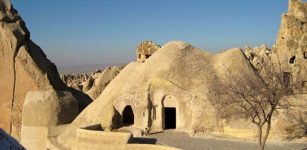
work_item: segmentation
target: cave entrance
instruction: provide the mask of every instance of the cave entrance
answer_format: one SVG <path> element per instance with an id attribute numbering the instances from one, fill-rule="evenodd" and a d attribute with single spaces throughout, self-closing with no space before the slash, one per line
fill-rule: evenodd
<path id="1" fill-rule="evenodd" d="M 152 55 L 147 54 L 145 55 L 146 59 L 147 59 Z"/>
<path id="2" fill-rule="evenodd" d="M 129 105 L 127 105 L 123 111 L 122 116 L 123 114 L 123 124 L 124 126 L 128 126 L 134 124 L 134 114 L 131 106 Z"/>
<path id="3" fill-rule="evenodd" d="M 165 126 L 165 129 L 176 129 L 176 108 L 174 107 L 165 107 L 164 109 L 164 113 L 165 113 L 164 115 L 165 119 L 164 117 L 165 121 L 164 119 Z"/>

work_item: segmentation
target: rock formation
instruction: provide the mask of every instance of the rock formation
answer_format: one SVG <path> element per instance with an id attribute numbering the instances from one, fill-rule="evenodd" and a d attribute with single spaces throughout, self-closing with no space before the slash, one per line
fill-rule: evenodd
<path id="1" fill-rule="evenodd" d="M 86 93 L 87 94 L 94 100 L 99 96 L 112 80 L 117 76 L 120 71 L 120 69 L 116 67 L 112 67 L 114 68 L 107 67 L 103 72 L 98 75 L 96 79 L 94 79 L 92 86 Z"/>
<path id="2" fill-rule="evenodd" d="M 259 70 L 261 70 L 263 66 L 270 62 L 271 62 L 271 53 L 272 55 L 271 49 L 270 49 L 265 45 L 264 44 L 262 45 L 254 48 L 246 47 L 245 50 L 245 54 L 246 56 L 254 67 Z"/>
<path id="3" fill-rule="evenodd" d="M 217 111 L 221 111 L 216 108 L 214 104 L 216 100 L 227 97 L 217 97 L 218 93 L 214 89 L 221 85 L 223 80 L 229 69 L 234 74 L 241 74 L 248 75 L 250 79 L 256 82 L 264 82 L 261 78 L 261 66 L 271 62 L 271 50 L 264 45 L 251 49 L 247 49 L 248 52 L 244 53 L 241 49 L 237 48 L 231 49 L 219 54 L 212 54 L 196 48 L 189 44 L 178 41 L 167 43 L 146 60 L 146 63 L 133 62 L 127 65 L 106 88 L 99 97 L 80 114 L 63 134 L 58 137 L 58 142 L 64 145 L 71 145 L 76 137 L 76 129 L 99 124 L 105 128 L 111 128 L 114 126 L 122 126 L 126 123 L 131 123 L 133 127 L 144 130 L 149 129 L 151 132 L 162 131 L 167 128 L 166 123 L 166 110 L 172 108 L 176 111 L 175 127 L 176 131 L 193 132 L 201 130 L 203 132 L 219 132 L 227 135 L 245 138 L 254 138 L 257 136 L 256 127 L 246 120 L 238 120 L 234 123 L 225 122 L 217 115 Z M 271 138 L 275 139 L 290 139 L 294 137 L 298 138 L 306 136 L 306 122 L 305 110 L 301 110 L 307 107 L 306 100 L 306 95 L 301 95 L 303 98 L 288 97 L 295 106 L 287 112 L 281 112 L 273 119 L 272 126 Z M 121 115 L 115 115 L 113 106 L 115 109 Z M 125 110 L 130 107 L 132 112 L 128 113 Z M 134 118 L 131 121 L 125 122 L 128 118 Z M 289 117 L 290 114 L 298 117 Z M 120 120 L 114 124 L 114 120 Z"/>
<path id="4" fill-rule="evenodd" d="M 89 76 L 90 75 L 84 74 L 65 74 L 61 75 L 61 78 L 67 86 L 83 92 L 85 93 L 94 100 L 98 97 L 110 82 L 114 79 L 124 66 L 120 66 L 118 67 L 108 67 L 103 71 L 102 71 L 98 69 Z"/>
<path id="5" fill-rule="evenodd" d="M 138 46 L 136 50 L 137 54 L 137 61 L 140 62 L 144 62 L 156 51 L 162 46 L 158 45 L 151 41 L 144 41 L 142 42 L 138 45 Z"/>
<path id="6" fill-rule="evenodd" d="M 89 81 L 89 76 L 86 74 L 64 74 L 60 76 L 62 80 L 67 86 L 77 90 L 79 91 L 83 91 L 83 85 L 88 79 Z"/>
<path id="7" fill-rule="evenodd" d="M 46 56 L 43 52 L 30 38 L 30 34 L 18 13 L 11 5 L 9 0 L 1 0 L 0 3 L 0 47 L 0 89 L 2 90 L 0 96 L 0 114 L 4 114 L 6 115 L 1 115 L 0 126 L 6 131 L 19 140 L 20 136 L 21 119 L 24 101 L 27 93 L 30 91 L 46 91 L 50 90 L 59 91 L 69 91 L 73 92 L 74 96 L 83 96 L 85 95 L 66 87 L 59 77 L 56 66 L 48 60 Z M 79 105 L 85 105 L 89 103 L 90 98 L 87 99 L 83 97 L 82 102 L 80 101 Z M 67 106 L 63 105 L 62 108 L 71 109 Z"/>
<path id="8" fill-rule="evenodd" d="M 115 68 L 108 68 L 103 71 L 98 70 L 90 76 L 84 75 L 62 75 L 62 80 L 72 88 L 68 88 L 61 80 L 54 64 L 50 62 L 40 48 L 30 40 L 30 35 L 23 21 L 8 0 L 0 0 L 0 87 L 1 91 L 0 98 L 0 114 L 5 114 L 0 120 L 0 126 L 19 139 L 22 115 L 22 142 L 30 149 L 48 149 L 48 144 L 57 147 L 70 149 L 77 146 L 89 148 L 94 141 L 104 140 L 110 142 L 109 137 L 113 137 L 112 132 L 87 132 L 88 127 L 101 126 L 106 131 L 110 131 L 114 128 L 125 125 L 131 125 L 131 127 L 150 132 L 162 131 L 171 128 L 181 131 L 192 133 L 200 130 L 204 132 L 217 132 L 234 136 L 245 135 L 244 131 L 248 130 L 251 135 L 244 137 L 255 138 L 254 127 L 245 120 L 238 120 L 235 125 L 223 121 L 217 114 L 219 110 L 214 106 L 214 102 L 221 98 L 215 90 L 230 69 L 234 75 L 239 74 L 248 75 L 250 79 L 256 82 L 263 83 L 261 76 L 261 67 L 268 62 L 281 63 L 285 73 L 293 77 L 293 82 L 302 79 L 301 85 L 306 86 L 306 9 L 306 3 L 296 0 L 290 0 L 288 13 L 283 15 L 282 21 L 276 45 L 272 50 L 263 45 L 254 49 L 246 48 L 245 54 L 239 47 L 217 54 L 205 52 L 187 43 L 179 41 L 169 42 L 162 47 L 149 41 L 142 42 L 137 49 L 137 61 L 129 63 L 124 69 Z M 302 94 L 300 98 L 288 97 L 296 105 L 287 112 L 281 112 L 272 123 L 273 127 L 272 137 L 294 138 L 306 136 L 307 131 L 306 124 L 306 95 Z M 87 106 L 90 98 L 79 91 L 83 91 L 96 101 Z M 175 120 L 175 126 L 167 124 L 168 117 Z M 123 138 L 127 147 L 131 134 Z M 168 110 L 175 112 L 175 116 L 168 114 Z M 83 110 L 77 117 L 78 109 Z M 121 132 L 114 137 L 122 137 Z M 69 123 L 74 119 L 70 125 L 58 126 Z M 115 144 L 121 141 L 113 140 Z M 31 141 L 30 136 L 36 140 Z"/>
<path id="9" fill-rule="evenodd" d="M 282 65 L 282 70 L 287 74 L 291 76 L 293 83 L 298 82 L 303 86 L 307 87 L 307 3 L 300 0 L 289 0 L 289 9 L 287 13 L 283 14 L 275 48 L 273 50 L 273 61 Z"/>
<path id="10" fill-rule="evenodd" d="M 225 71 L 225 66 L 232 69 L 238 69 L 238 65 L 255 80 L 259 80 L 258 76 L 240 48 L 229 50 L 220 54 L 213 54 L 201 51 L 189 44 L 182 42 L 169 42 L 157 51 L 145 63 L 133 62 L 127 65 L 106 88 L 99 97 L 80 114 L 73 122 L 70 129 L 59 138 L 59 142 L 69 142 L 74 136 L 75 129 L 79 127 L 90 126 L 101 123 L 101 120 L 111 120 L 108 110 L 112 110 L 113 106 L 120 114 L 119 120 L 124 121 L 125 116 L 124 109 L 127 107 L 131 107 L 134 115 L 133 126 L 142 129 L 149 128 L 153 131 L 162 131 L 165 127 L 164 117 L 163 113 L 165 108 L 176 108 L 176 130 L 182 131 L 191 132 L 201 127 L 205 127 L 207 131 L 222 131 L 223 129 L 221 120 L 216 115 L 216 110 L 212 104 L 216 93 L 212 89 L 219 85 L 219 78 L 223 78 L 223 74 Z M 119 125 L 110 123 L 113 126 Z"/>

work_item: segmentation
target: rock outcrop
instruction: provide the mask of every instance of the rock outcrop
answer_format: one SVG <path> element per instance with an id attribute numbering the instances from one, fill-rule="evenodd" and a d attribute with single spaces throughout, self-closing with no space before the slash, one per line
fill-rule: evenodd
<path id="1" fill-rule="evenodd" d="M 71 91 L 76 96 L 82 96 L 82 94 L 66 87 L 66 85 L 60 80 L 56 66 L 51 62 L 48 59 L 41 49 L 30 39 L 30 34 L 18 13 L 12 6 L 9 0 L 1 0 L 0 3 L 0 66 L 0 87 L 1 91 L 0 96 L 0 114 L 4 114 L 6 115 L 1 115 L 0 126 L 14 137 L 18 139 L 20 138 L 20 134 L 21 122 L 23 106 L 26 95 L 29 91 L 46 91 L 50 90 L 59 91 Z M 79 104 L 89 104 L 90 98 L 84 98 Z M 63 105 L 62 107 L 70 108 Z"/>
<path id="2" fill-rule="evenodd" d="M 88 79 L 89 81 L 89 76 L 86 74 L 63 74 L 60 76 L 62 80 L 67 86 L 79 91 L 83 91 L 83 85 Z"/>
<path id="3" fill-rule="evenodd" d="M 87 94 L 94 100 L 99 96 L 111 81 L 117 76 L 120 71 L 120 69 L 116 67 L 110 68 L 111 67 L 107 67 L 103 72 L 98 75 L 96 79 L 92 78 L 95 79 L 89 82 L 92 82 L 92 87 L 85 93 Z"/>
<path id="4" fill-rule="evenodd" d="M 141 42 L 138 46 L 136 50 L 137 54 L 137 61 L 140 62 L 144 62 L 155 52 L 160 48 L 161 48 L 161 46 L 151 41 L 144 41 L 142 42 Z"/>
<path id="5" fill-rule="evenodd" d="M 61 75 L 61 78 L 67 86 L 82 92 L 86 93 L 91 99 L 95 100 L 102 92 L 111 81 L 116 77 L 119 72 L 123 69 L 124 65 L 123 66 L 115 67 L 108 67 L 102 71 L 98 69 L 89 76 L 90 75 L 84 74 L 65 74 Z"/>
<path id="6" fill-rule="evenodd" d="M 247 46 L 245 49 L 245 54 L 246 56 L 254 67 L 256 68 L 254 69 L 261 70 L 262 68 L 262 67 L 271 62 L 271 57 L 272 53 L 271 49 L 267 47 L 267 46 L 263 44 L 263 45 L 257 47 L 251 48 Z"/>
<path id="7" fill-rule="evenodd" d="M 289 9 L 287 13 L 283 14 L 275 48 L 273 50 L 273 61 L 282 65 L 282 70 L 287 74 L 291 76 L 293 83 L 300 82 L 301 85 L 307 87 L 307 3 L 300 0 L 289 0 Z"/>

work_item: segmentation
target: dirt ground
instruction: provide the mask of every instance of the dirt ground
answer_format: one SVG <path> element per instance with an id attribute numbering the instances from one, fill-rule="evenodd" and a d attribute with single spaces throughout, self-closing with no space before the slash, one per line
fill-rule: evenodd
<path id="1" fill-rule="evenodd" d="M 199 138 L 191 137 L 186 133 L 180 132 L 176 132 L 173 130 L 167 130 L 162 133 L 151 134 L 144 139 L 139 139 L 140 144 L 141 143 L 146 143 L 166 145 L 183 149 L 188 150 L 257 150 L 258 146 L 256 142 L 248 142 L 237 140 L 228 139 L 216 137 L 210 137 L 206 138 L 206 137 Z M 307 150 L 307 143 L 295 143 L 275 142 L 268 142 L 266 146 L 266 150 Z"/>

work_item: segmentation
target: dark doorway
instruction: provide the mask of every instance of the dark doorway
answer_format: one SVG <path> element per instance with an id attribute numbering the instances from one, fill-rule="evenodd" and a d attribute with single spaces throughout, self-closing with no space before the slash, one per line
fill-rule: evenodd
<path id="1" fill-rule="evenodd" d="M 134 124 L 134 116 L 133 111 L 130 105 L 129 105 L 127 106 L 126 106 L 123 112 L 123 125 L 130 125 Z"/>
<path id="2" fill-rule="evenodd" d="M 165 129 L 176 129 L 176 108 L 165 107 L 164 109 L 165 117 Z"/>

